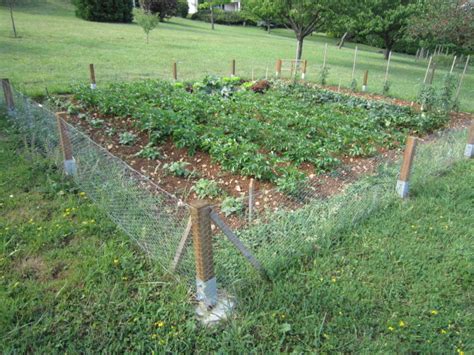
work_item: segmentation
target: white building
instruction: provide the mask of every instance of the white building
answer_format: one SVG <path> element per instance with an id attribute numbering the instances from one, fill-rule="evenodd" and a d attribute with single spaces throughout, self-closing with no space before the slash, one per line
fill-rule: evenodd
<path id="1" fill-rule="evenodd" d="M 241 0 L 237 1 L 233 1 L 227 4 L 220 6 L 224 11 L 240 11 L 241 4 Z M 196 13 L 198 10 L 198 0 L 188 0 L 189 9 L 189 13 L 192 14 Z"/>

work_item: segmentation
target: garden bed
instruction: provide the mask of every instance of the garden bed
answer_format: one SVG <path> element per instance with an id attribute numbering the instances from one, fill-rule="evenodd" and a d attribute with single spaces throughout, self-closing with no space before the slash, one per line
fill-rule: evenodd
<path id="1" fill-rule="evenodd" d="M 324 197 L 340 191 L 347 182 L 373 170 L 381 158 L 393 158 L 396 154 L 395 149 L 403 144 L 407 134 L 424 135 L 447 124 L 450 118 L 443 112 L 420 113 L 416 108 L 333 92 L 306 85 L 271 82 L 247 83 L 237 78 L 220 79 L 209 77 L 201 82 L 190 84 L 149 81 L 117 84 L 93 90 L 85 86 L 76 88 L 73 96 L 55 98 L 55 104 L 69 112 L 67 120 L 75 126 L 79 126 L 97 142 L 130 164 L 133 168 L 150 177 L 164 189 L 188 202 L 200 198 L 209 199 L 216 204 L 225 204 L 222 209 L 225 214 L 238 213 L 245 208 L 243 198 L 248 193 L 250 178 L 255 179 L 256 205 L 274 209 L 301 204 L 309 186 L 313 194 Z"/>

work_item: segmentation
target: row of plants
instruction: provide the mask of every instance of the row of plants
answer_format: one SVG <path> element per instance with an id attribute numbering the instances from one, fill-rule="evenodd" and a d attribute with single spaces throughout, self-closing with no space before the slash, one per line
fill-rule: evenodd
<path id="1" fill-rule="evenodd" d="M 302 163 L 312 164 L 317 172 L 331 169 L 338 165 L 341 156 L 364 157 L 375 155 L 380 148 L 392 148 L 403 142 L 408 132 L 422 134 L 442 126 L 447 121 L 447 115 L 443 112 L 418 113 L 409 108 L 349 96 L 296 83 L 290 84 L 280 81 L 272 82 L 262 86 L 266 90 L 251 90 L 259 85 L 244 82 L 238 78 L 224 78 L 206 77 L 203 81 L 192 83 L 173 83 L 156 80 L 115 84 L 108 87 L 92 90 L 84 85 L 74 89 L 74 110 L 80 112 L 93 111 L 108 119 L 133 117 L 137 129 L 148 132 L 148 150 L 171 138 L 177 147 L 186 148 L 191 156 L 199 150 L 207 152 L 224 170 L 273 182 L 284 192 L 291 192 L 306 176 L 299 168 Z"/>

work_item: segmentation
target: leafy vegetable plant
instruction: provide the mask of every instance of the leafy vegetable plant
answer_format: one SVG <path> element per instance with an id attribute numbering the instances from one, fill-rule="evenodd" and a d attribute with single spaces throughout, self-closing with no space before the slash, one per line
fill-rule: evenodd
<path id="1" fill-rule="evenodd" d="M 200 179 L 200 180 L 196 182 L 192 189 L 197 195 L 199 199 L 211 198 L 211 199 L 219 196 L 219 195 L 222 191 L 216 182 L 212 180 L 204 179 Z"/>

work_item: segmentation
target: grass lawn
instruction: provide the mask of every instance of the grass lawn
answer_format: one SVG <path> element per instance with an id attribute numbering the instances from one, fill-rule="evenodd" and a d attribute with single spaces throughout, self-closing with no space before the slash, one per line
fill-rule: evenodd
<path id="1" fill-rule="evenodd" d="M 474 351 L 473 307 L 472 216 L 474 165 L 472 161 L 460 162 L 452 170 L 413 188 L 413 198 L 407 201 L 395 201 L 362 224 L 333 237 L 331 243 L 324 243 L 316 253 L 280 275 L 272 284 L 264 284 L 258 279 L 247 280 L 246 287 L 234 290 L 238 303 L 237 311 L 229 323 L 214 329 L 204 329 L 197 326 L 193 316 L 192 290 L 163 274 L 92 204 L 90 200 L 46 162 L 25 152 L 21 138 L 1 117 L 0 125 L 0 351 L 4 353 L 34 351 L 44 352 L 131 351 L 211 352 L 236 353 L 286 351 L 392 353 L 399 352 L 470 353 Z"/>
<path id="2" fill-rule="evenodd" d="M 68 91 L 69 84 L 73 81 L 88 81 L 88 63 L 95 63 L 98 83 L 142 77 L 171 78 L 172 61 L 178 61 L 179 78 L 186 80 L 201 79 L 206 74 L 229 75 L 231 58 L 237 60 L 237 75 L 250 78 L 253 70 L 256 77 L 264 77 L 267 67 L 272 75 L 276 58 L 290 59 L 294 57 L 295 41 L 290 30 L 275 30 L 270 36 L 260 29 L 218 25 L 212 32 L 209 24 L 177 18 L 162 24 L 151 35 L 150 45 L 146 45 L 143 30 L 134 24 L 113 24 L 86 22 L 75 17 L 72 5 L 60 0 L 51 0 L 39 5 L 18 8 L 16 13 L 17 25 L 21 38 L 12 39 L 9 15 L 6 7 L 0 7 L 0 54 L 2 61 L 0 77 L 10 77 L 18 87 L 33 95 L 44 94 L 46 86 L 50 92 Z M 350 87 L 354 43 L 348 43 L 346 48 L 338 50 L 335 45 L 336 40 L 322 35 L 314 35 L 305 41 L 304 56 L 309 62 L 308 80 L 317 80 L 322 61 L 324 44 L 329 43 L 328 63 L 330 67 L 329 84 Z M 416 63 L 413 56 L 394 53 L 390 75 L 391 95 L 410 100 L 415 99 L 424 76 L 427 62 Z M 369 91 L 381 93 L 386 63 L 377 48 L 360 45 L 356 75 L 360 87 L 364 71 L 369 70 Z M 474 75 L 471 68 L 465 80 L 461 96 L 461 110 L 474 112 Z M 445 68 L 437 70 L 435 84 L 440 85 Z"/>

